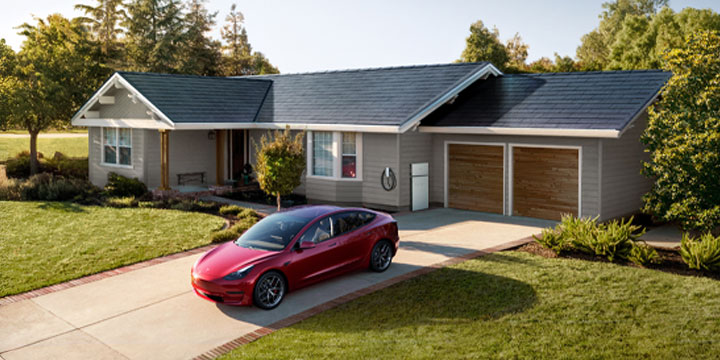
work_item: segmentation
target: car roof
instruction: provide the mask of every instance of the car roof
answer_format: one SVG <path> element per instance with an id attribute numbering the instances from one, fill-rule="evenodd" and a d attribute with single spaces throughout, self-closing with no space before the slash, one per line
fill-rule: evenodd
<path id="1" fill-rule="evenodd" d="M 367 211 L 372 212 L 371 210 L 362 208 L 346 208 L 337 206 L 327 205 L 302 205 L 287 209 L 282 211 L 282 213 L 313 219 L 326 215 L 340 211 L 348 210 L 363 211 Z"/>

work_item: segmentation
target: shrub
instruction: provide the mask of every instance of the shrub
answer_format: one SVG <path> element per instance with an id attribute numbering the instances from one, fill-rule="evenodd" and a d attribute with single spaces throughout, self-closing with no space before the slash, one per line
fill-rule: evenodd
<path id="1" fill-rule="evenodd" d="M 143 208 L 156 208 L 156 202 L 152 201 L 139 201 L 138 203 L 138 207 Z"/>
<path id="2" fill-rule="evenodd" d="M 111 207 L 117 208 L 121 208 L 138 207 L 138 201 L 133 197 L 110 197 L 105 200 L 105 205 Z"/>
<path id="3" fill-rule="evenodd" d="M 597 218 L 576 218 L 569 214 L 563 216 L 559 225 L 559 231 L 563 236 L 568 246 L 579 251 L 590 254 L 595 254 L 595 247 L 592 245 L 595 241 L 598 231 Z"/>
<path id="4" fill-rule="evenodd" d="M 214 233 L 211 237 L 212 243 L 219 243 L 234 240 L 238 238 L 243 233 L 253 225 L 255 224 L 256 220 L 255 218 L 246 218 L 236 223 L 229 228 Z"/>
<path id="5" fill-rule="evenodd" d="M 660 263 L 660 257 L 657 251 L 652 247 L 648 245 L 643 242 L 636 242 L 632 248 L 628 257 L 628 260 L 640 266 L 646 266 L 650 264 Z"/>
<path id="6" fill-rule="evenodd" d="M 598 226 L 595 222 L 597 219 L 591 219 L 596 229 L 592 236 L 579 237 L 573 245 L 580 251 L 607 258 L 611 262 L 617 259 L 627 260 L 634 245 L 638 237 L 646 231 L 639 226 L 632 224 L 632 217 L 626 221 L 619 221 L 615 220 Z"/>
<path id="7" fill-rule="evenodd" d="M 88 193 L 92 193 L 94 188 L 91 184 L 84 180 L 58 177 L 51 174 L 42 173 L 33 176 L 25 181 L 19 183 L 19 188 L 22 200 L 35 200 L 58 201 L 72 200 L 78 197 L 85 197 Z"/>
<path id="8" fill-rule="evenodd" d="M 53 157 L 45 162 L 47 170 L 50 171 L 56 175 L 81 179 L 88 179 L 88 158 L 71 158 L 67 157 L 60 152 L 56 152 Z"/>
<path id="9" fill-rule="evenodd" d="M 148 191 L 147 186 L 136 178 L 131 179 L 110 171 L 108 175 L 108 181 L 105 187 L 105 191 L 109 197 L 134 197 L 139 198 L 144 196 Z"/>
<path id="10" fill-rule="evenodd" d="M 15 179 L 8 179 L 0 176 L 0 201 L 17 201 L 22 200 L 22 195 L 20 189 L 20 181 Z"/>
<path id="11" fill-rule="evenodd" d="M 551 250 L 557 254 L 559 254 L 566 248 L 566 244 L 565 239 L 562 233 L 555 230 L 551 228 L 547 228 L 542 230 L 541 236 L 539 238 L 534 235 L 533 234 L 533 238 L 542 246 Z"/>
<path id="12" fill-rule="evenodd" d="M 238 214 L 237 215 L 238 218 L 243 219 L 251 219 L 256 220 L 260 218 L 260 216 L 255 210 L 247 208 L 245 208 Z"/>
<path id="13" fill-rule="evenodd" d="M 6 163 L 6 176 L 10 178 L 28 178 L 30 175 L 30 154 L 27 150 L 19 153 L 14 157 L 8 159 Z M 47 167 L 43 159 L 43 154 L 38 151 L 39 172 L 47 172 Z"/>
<path id="14" fill-rule="evenodd" d="M 708 232 L 701 236 L 699 240 L 693 238 L 686 233 L 682 236 L 680 254 L 684 262 L 692 269 L 714 271 L 712 272 L 720 271 L 720 237 L 716 237 Z"/>
<path id="15" fill-rule="evenodd" d="M 236 216 L 245 209 L 241 207 L 236 205 L 225 205 L 221 207 L 220 206 L 219 213 L 222 215 L 229 215 Z"/>

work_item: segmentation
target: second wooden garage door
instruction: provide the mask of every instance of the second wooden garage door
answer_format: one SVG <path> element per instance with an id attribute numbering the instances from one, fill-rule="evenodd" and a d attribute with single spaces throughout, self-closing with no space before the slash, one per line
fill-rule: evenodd
<path id="1" fill-rule="evenodd" d="M 463 144 L 448 144 L 448 206 L 454 208 L 503 214 L 503 156 L 504 150 L 502 146 L 469 145 Z"/>
<path id="2" fill-rule="evenodd" d="M 579 169 L 578 149 L 570 149 L 515 147 L 512 149 L 513 159 L 513 176 L 512 195 L 513 199 L 512 210 L 513 215 L 554 220 L 559 220 L 562 214 L 568 213 L 578 216 L 578 177 Z"/>

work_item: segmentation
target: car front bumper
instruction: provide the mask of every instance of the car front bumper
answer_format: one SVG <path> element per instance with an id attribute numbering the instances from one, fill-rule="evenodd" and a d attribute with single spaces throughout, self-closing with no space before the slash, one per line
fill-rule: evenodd
<path id="1" fill-rule="evenodd" d="M 242 281 L 232 281 L 218 280 L 210 281 L 199 278 L 191 273 L 191 281 L 193 289 L 198 296 L 212 302 L 238 306 L 248 306 L 252 304 L 252 284 Z"/>

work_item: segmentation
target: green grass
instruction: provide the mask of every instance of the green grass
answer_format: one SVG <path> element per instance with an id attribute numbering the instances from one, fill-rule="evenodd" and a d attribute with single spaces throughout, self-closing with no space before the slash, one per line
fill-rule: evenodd
<path id="1" fill-rule="evenodd" d="M 530 358 L 617 359 L 655 358 L 664 359 L 691 358 L 715 358 L 720 351 L 720 282 L 705 278 L 686 277 L 655 271 L 604 263 L 564 259 L 548 259 L 522 252 L 506 252 L 486 256 L 409 280 L 328 311 L 238 348 L 221 359 L 259 358 L 264 359 L 312 359 L 335 358 L 347 359 L 414 358 L 426 359 L 465 358 Z"/>
<path id="2" fill-rule="evenodd" d="M 220 229 L 225 222 L 222 218 L 206 214 L 154 209 L 121 209 L 86 206 L 57 202 L 0 202 L 0 296 L 14 294 L 61 282 L 121 266 L 209 244 L 211 232 Z"/>
<path id="3" fill-rule="evenodd" d="M 73 127 L 66 129 L 48 129 L 41 132 L 41 134 L 54 133 L 64 133 L 87 134 L 88 131 L 87 128 L 77 127 Z M 0 131 L 0 134 L 21 134 L 25 135 L 28 134 L 28 131 L 23 129 L 9 129 L 4 131 Z"/>
<path id="4" fill-rule="evenodd" d="M 85 137 L 77 137 L 75 138 L 38 138 L 38 151 L 51 158 L 57 150 L 58 151 L 70 157 L 88 157 L 88 139 Z M 29 151 L 29 138 L 4 138 L 0 137 L 0 162 L 4 161 L 23 151 Z"/>

